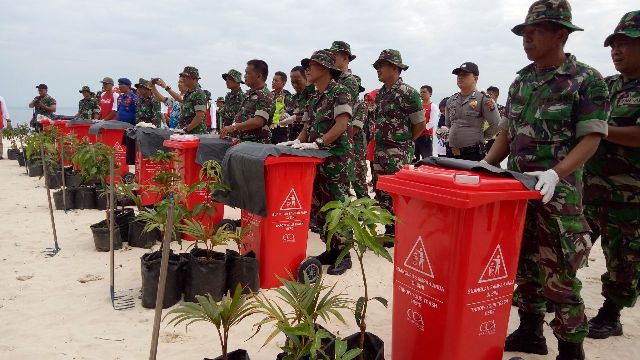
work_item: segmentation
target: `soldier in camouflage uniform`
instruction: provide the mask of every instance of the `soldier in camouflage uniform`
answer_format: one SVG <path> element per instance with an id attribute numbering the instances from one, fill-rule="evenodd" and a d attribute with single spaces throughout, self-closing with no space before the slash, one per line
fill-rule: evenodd
<path id="1" fill-rule="evenodd" d="M 365 131 L 368 125 L 368 108 L 366 103 L 362 100 L 357 100 L 355 104 L 351 126 L 353 136 L 352 139 L 354 162 L 353 178 L 351 180 L 351 185 L 357 198 L 368 197 L 367 174 L 366 151 L 367 151 Z M 358 83 L 360 93 L 365 91 L 365 88 L 361 86 L 361 79 L 357 76 L 355 76 Z"/>
<path id="2" fill-rule="evenodd" d="M 546 303 L 554 303 L 555 319 L 549 323 L 558 341 L 559 353 L 558 360 L 584 359 L 583 341 L 588 332 L 588 325 L 580 292 L 581 283 L 577 276 L 577 270 L 586 265 L 591 247 L 590 229 L 584 216 L 582 203 L 583 173 L 582 165 L 594 152 L 603 136 L 607 135 L 606 121 L 609 109 L 608 91 L 602 76 L 594 69 L 577 61 L 573 55 L 563 53 L 564 45 L 570 33 L 581 29 L 571 23 L 571 8 L 567 0 L 538 0 L 530 8 L 524 24 L 514 27 L 512 31 L 523 38 L 523 46 L 528 58 L 534 62 L 520 71 L 510 87 L 506 107 L 506 118 L 501 121 L 501 131 L 484 161 L 497 165 L 509 154 L 508 169 L 520 172 L 527 172 L 539 179 L 535 187 L 543 197 L 542 201 L 530 201 L 528 206 L 516 281 L 517 285 L 520 326 L 506 339 L 505 350 L 547 355 L 548 351 L 542 328 Z"/>
<path id="3" fill-rule="evenodd" d="M 98 119 L 100 111 L 98 101 L 93 97 L 89 86 L 83 86 L 79 92 L 83 95 L 83 99 L 80 100 L 78 106 L 78 112 L 75 117 L 79 117 L 83 119 Z"/>
<path id="4" fill-rule="evenodd" d="M 135 85 L 137 89 L 137 94 L 139 98 L 136 115 L 136 124 L 141 122 L 150 123 L 159 128 L 162 121 L 161 107 L 159 102 L 156 98 L 152 96 L 150 81 L 140 78 L 138 83 Z"/>
<path id="5" fill-rule="evenodd" d="M 404 83 L 400 75 L 402 71 L 406 71 L 409 67 L 402 63 L 401 55 L 398 50 L 388 49 L 382 51 L 378 59 L 373 65 L 377 72 L 378 78 L 384 85 L 377 93 L 375 103 L 375 113 L 373 118 L 375 130 L 374 138 L 376 142 L 374 158 L 372 164 L 373 185 L 375 189 L 378 177 L 382 175 L 393 175 L 404 165 L 409 163 L 413 157 L 414 147 L 414 140 L 421 135 L 426 128 L 426 122 L 420 94 L 416 89 Z M 389 194 L 376 189 L 375 196 L 381 206 L 391 212 L 393 211 L 392 200 Z M 395 236 L 395 227 L 391 225 L 386 227 L 386 235 Z"/>
<path id="6" fill-rule="evenodd" d="M 200 79 L 198 69 L 192 66 L 187 66 L 179 75 L 183 83 L 187 90 L 183 97 L 183 101 L 178 128 L 183 129 L 186 133 L 193 134 L 202 134 L 206 133 L 206 114 L 208 98 L 206 94 L 197 81 Z"/>
<path id="7" fill-rule="evenodd" d="M 224 107 L 221 111 L 222 125 L 218 129 L 223 127 L 232 125 L 241 108 L 244 96 L 244 92 L 241 88 L 240 84 L 244 84 L 241 73 L 235 69 L 231 69 L 226 73 L 221 76 L 225 80 L 227 88 L 230 90 L 226 95 L 224 99 Z"/>
<path id="8" fill-rule="evenodd" d="M 37 121 L 37 115 L 42 115 L 51 118 L 56 110 L 56 100 L 52 97 L 48 95 L 48 86 L 45 84 L 40 84 L 36 87 L 38 90 L 39 96 L 35 97 L 29 104 L 29 108 L 34 108 L 34 113 L 30 125 L 38 131 L 41 129 L 41 125 Z"/>
<path id="9" fill-rule="evenodd" d="M 334 79 L 341 71 L 334 66 L 334 56 L 332 52 L 325 50 L 318 50 L 310 58 L 302 60 L 302 65 L 307 71 L 309 81 L 314 84 L 318 91 L 313 93 L 307 103 L 306 110 L 303 116 L 305 127 L 297 140 L 283 143 L 280 145 L 290 145 L 295 148 L 304 149 L 327 149 L 331 154 L 318 168 L 314 186 L 311 216 L 315 218 L 318 227 L 323 228 L 326 220 L 325 214 L 319 211 L 328 202 L 336 200 L 343 200 L 348 196 L 349 188 L 349 167 L 353 164 L 347 131 L 352 114 L 351 95 L 345 87 L 337 83 Z M 316 257 L 323 265 L 329 265 L 328 274 L 335 275 L 341 275 L 353 266 L 349 254 L 339 264 L 335 263 L 341 251 L 340 241 L 336 239 L 326 239 L 323 233 L 320 238 L 325 242 L 330 241 L 331 249 Z"/>
<path id="10" fill-rule="evenodd" d="M 247 64 L 245 71 L 245 83 L 251 88 L 245 93 L 240 110 L 237 114 L 234 123 L 223 128 L 220 133 L 220 137 L 232 136 L 239 141 L 248 141 L 266 144 L 271 144 L 271 134 L 270 127 L 271 121 L 270 112 L 272 108 L 272 102 L 269 94 L 269 90 L 265 83 L 268 76 L 268 64 L 262 60 L 250 60 Z"/>
<path id="11" fill-rule="evenodd" d="M 611 46 L 611 54 L 615 67 L 621 74 L 606 78 L 610 93 L 611 111 L 609 119 L 609 135 L 600 145 L 596 153 L 585 166 L 585 214 L 594 233 L 594 239 L 600 236 L 608 270 L 602 275 L 602 294 L 605 300 L 596 317 L 590 320 L 589 337 L 599 339 L 623 335 L 623 330 L 620 321 L 620 314 L 623 307 L 634 307 L 639 295 L 638 282 L 640 275 L 640 11 L 634 11 L 624 15 L 613 34 L 606 39 L 605 46 Z"/>
<path id="12" fill-rule="evenodd" d="M 315 91 L 315 86 L 307 81 L 305 70 L 302 66 L 295 66 L 290 73 L 291 83 L 296 92 L 292 97 L 293 107 L 292 113 L 290 117 L 281 121 L 281 125 L 288 125 L 288 140 L 292 141 L 298 138 L 304 126 L 302 122 L 302 118 L 305 111 L 308 100 Z"/>

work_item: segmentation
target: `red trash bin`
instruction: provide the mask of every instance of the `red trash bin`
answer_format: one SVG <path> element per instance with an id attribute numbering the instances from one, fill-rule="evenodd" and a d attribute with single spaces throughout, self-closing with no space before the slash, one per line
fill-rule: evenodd
<path id="1" fill-rule="evenodd" d="M 163 144 L 166 147 L 172 149 L 176 154 L 174 165 L 176 172 L 180 175 L 187 186 L 191 186 L 200 180 L 198 175 L 202 166 L 196 163 L 196 155 L 200 140 L 196 138 L 192 140 L 165 140 Z M 206 225 L 215 224 L 219 223 L 222 219 L 224 215 L 224 205 L 219 203 L 214 203 L 215 211 L 211 214 L 200 214 L 196 219 Z M 191 211 L 199 204 L 209 200 L 208 195 L 205 190 L 198 190 L 191 194 L 187 199 L 187 209 Z M 187 240 L 194 240 L 191 237 L 185 234 L 184 237 Z"/>
<path id="2" fill-rule="evenodd" d="M 251 230 L 244 238 L 245 245 L 244 254 L 253 249 L 259 261 L 260 287 L 265 289 L 282 286 L 277 277 L 289 279 L 288 271 L 295 275 L 298 267 L 305 258 L 309 225 L 311 202 L 316 169 L 316 165 L 322 163 L 323 159 L 284 155 L 277 157 L 267 157 L 265 161 L 265 182 L 267 217 L 262 217 L 244 210 L 241 213 L 242 227 L 251 226 Z"/>
<path id="3" fill-rule="evenodd" d="M 126 147 L 122 143 L 125 129 L 123 128 L 110 129 L 106 128 L 100 128 L 97 137 L 97 141 L 114 148 L 115 152 L 115 165 L 116 183 L 124 175 L 129 172 L 126 157 Z M 110 179 L 107 180 L 110 184 Z"/>
<path id="4" fill-rule="evenodd" d="M 57 134 L 58 138 L 58 142 L 57 145 L 58 151 L 61 151 L 61 146 L 63 143 L 63 138 L 71 133 L 69 128 L 67 126 L 69 120 L 58 120 L 54 121 L 52 125 L 58 128 Z M 70 159 L 74 155 L 72 150 L 65 144 L 65 149 L 66 157 Z M 71 166 L 71 160 L 65 160 L 64 165 L 67 166 Z"/>
<path id="5" fill-rule="evenodd" d="M 455 360 L 462 359 L 495 360 L 502 359 L 527 204 L 527 200 L 541 197 L 538 192 L 528 190 L 518 181 L 492 175 L 427 166 L 416 168 L 406 166 L 393 176 L 382 176 L 378 182 L 378 188 L 392 195 L 397 218 L 394 260 L 393 314 L 392 327 L 392 359 L 412 359 Z"/>
<path id="6" fill-rule="evenodd" d="M 148 188 L 159 185 L 153 181 L 153 179 L 161 169 L 161 165 L 150 159 L 144 158 L 139 148 L 136 146 L 135 169 L 135 176 L 136 182 L 139 186 L 139 190 L 142 206 L 148 206 L 156 204 L 162 200 L 162 195 L 149 189 Z"/>
<path id="7" fill-rule="evenodd" d="M 96 135 L 89 134 L 89 128 L 93 125 L 90 123 L 82 123 L 80 124 L 67 124 L 68 129 L 70 134 L 74 134 L 78 141 L 82 141 L 86 136 L 92 144 L 95 144 L 97 141 Z"/>

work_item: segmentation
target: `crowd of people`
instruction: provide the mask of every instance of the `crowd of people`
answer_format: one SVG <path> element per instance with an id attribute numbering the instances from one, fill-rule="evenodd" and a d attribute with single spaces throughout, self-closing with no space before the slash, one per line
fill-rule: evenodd
<path id="1" fill-rule="evenodd" d="M 468 61 L 453 69 L 460 91 L 436 104 L 431 103 L 432 87 L 425 85 L 418 90 L 403 81 L 401 74 L 409 69 L 398 50 L 384 49 L 373 64 L 382 88 L 363 94 L 360 78 L 349 71 L 349 64 L 356 56 L 347 42 L 337 41 L 305 58 L 287 74 L 278 70 L 272 78 L 271 91 L 266 86 L 269 70 L 265 60 L 248 60 L 243 76 L 234 68 L 221 75 L 229 91 L 224 98 L 218 97 L 212 110 L 211 93 L 199 87 L 199 69 L 189 65 L 180 73 L 176 91 L 162 79 L 139 79 L 134 88 L 128 78 L 117 79 L 118 91 L 114 91 L 115 82 L 109 77 L 102 79 L 102 91 L 94 96 L 88 86 L 82 87 L 77 116 L 87 119 L 121 120 L 137 125 L 142 122 L 195 134 L 217 132 L 221 137 L 296 148 L 328 150 L 331 155 L 318 167 L 311 214 L 317 228 L 322 228 L 326 220 L 319 209 L 329 201 L 346 198 L 353 191 L 357 197 L 369 196 L 367 156 L 369 152 L 375 197 L 383 208 L 393 212 L 391 196 L 375 188 L 378 176 L 395 174 L 402 166 L 436 154 L 498 167 L 508 156 L 508 169 L 535 176 L 542 200 L 529 203 L 520 257 L 515 299 L 519 308 L 520 327 L 507 337 L 505 350 L 547 355 L 548 350 L 542 330 L 546 308 L 556 312 L 550 325 L 559 342 L 559 359 L 584 359 L 583 341 L 586 336 L 598 339 L 622 335 L 621 309 L 634 306 L 639 295 L 640 261 L 640 11 L 628 12 L 605 42 L 619 75 L 603 78 L 598 71 L 563 51 L 571 32 L 583 30 L 572 23 L 571 8 L 567 0 L 538 0 L 530 7 L 525 21 L 511 30 L 523 39 L 524 52 L 532 63 L 519 71 L 509 90 L 506 106 L 498 105 L 499 88 L 489 87 L 486 92 L 476 89 L 480 73 L 478 66 Z M 602 291 L 605 301 L 595 318 L 586 319 L 577 270 L 586 265 L 592 244 L 600 237 L 608 270 L 602 277 Z M 336 264 L 341 248 L 340 238 L 325 239 L 332 246 L 317 257 L 332 275 L 344 274 L 352 265 L 349 255 Z M 41 83 L 38 96 L 29 105 L 36 115 L 52 116 L 57 104 Z M 296 94 L 283 90 L 289 79 Z M 388 225 L 386 233 L 393 236 L 396 229 Z"/>

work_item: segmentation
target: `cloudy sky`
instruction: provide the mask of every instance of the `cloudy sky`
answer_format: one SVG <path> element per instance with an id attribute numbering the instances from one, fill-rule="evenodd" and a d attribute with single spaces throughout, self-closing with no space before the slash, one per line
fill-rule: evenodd
<path id="1" fill-rule="evenodd" d="M 196 0 L 184 1 L 140 0 L 136 1 L 0 0 L 2 15 L 0 22 L 0 93 L 12 107 L 26 105 L 36 94 L 35 86 L 42 82 L 48 84 L 50 94 L 56 98 L 60 107 L 75 107 L 79 98 L 78 91 L 83 84 L 97 90 L 104 76 L 129 78 L 135 82 L 139 78 L 162 77 L 175 87 L 177 75 L 186 64 L 200 68 L 202 85 L 216 96 L 223 96 L 227 89 L 219 74 L 231 68 L 243 71 L 247 60 L 257 57 L 268 62 L 271 76 L 277 69 L 287 72 L 315 50 L 328 47 L 333 40 L 344 40 L 350 43 L 357 58 L 351 65 L 353 72 L 361 76 L 368 91 L 381 86 L 371 65 L 383 48 L 400 49 L 404 62 L 411 67 L 403 76 L 406 82 L 416 87 L 425 84 L 433 85 L 435 102 L 457 90 L 451 70 L 465 61 L 475 61 L 480 67 L 480 89 L 496 84 L 505 93 L 516 71 L 528 63 L 521 47 L 521 39 L 509 32 L 513 26 L 523 21 L 531 1 L 517 0 L 474 1 L 468 0 L 398 0 L 248 1 L 214 1 Z M 601 45 L 624 13 L 639 8 L 637 0 L 572 0 L 574 23 L 587 31 L 571 35 L 567 49 L 582 61 L 597 68 L 605 75 L 614 73 L 608 50 Z"/>

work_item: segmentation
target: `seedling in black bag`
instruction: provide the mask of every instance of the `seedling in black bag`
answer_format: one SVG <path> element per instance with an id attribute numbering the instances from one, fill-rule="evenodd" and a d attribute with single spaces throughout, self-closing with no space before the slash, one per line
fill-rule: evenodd
<path id="1" fill-rule="evenodd" d="M 257 334 L 264 325 L 276 326 L 266 340 L 263 347 L 273 340 L 278 334 L 283 333 L 286 337 L 286 341 L 278 358 L 288 360 L 309 358 L 310 359 L 330 359 L 333 351 L 330 345 L 333 344 L 334 336 L 316 323 L 321 320 L 329 324 L 334 318 L 345 324 L 346 322 L 339 311 L 349 309 L 350 300 L 342 294 L 335 291 L 336 284 L 330 287 L 324 285 L 321 278 L 312 284 L 306 275 L 302 283 L 297 281 L 290 273 L 290 280 L 279 278 L 284 286 L 271 290 L 277 293 L 278 301 L 272 300 L 264 294 L 258 294 L 255 299 L 256 305 L 256 311 L 265 317 L 254 326 Z M 280 303 L 285 302 L 288 307 L 283 308 Z"/>
<path id="2" fill-rule="evenodd" d="M 360 267 L 365 294 L 356 301 L 354 314 L 356 323 L 360 329 L 359 347 L 364 352 L 360 355 L 361 359 L 370 352 L 379 351 L 379 349 L 365 349 L 366 327 L 366 314 L 369 302 L 375 300 L 387 307 L 389 302 L 381 297 L 369 297 L 367 280 L 363 261 L 365 253 L 369 251 L 393 263 L 392 257 L 382 245 L 386 242 L 393 242 L 393 238 L 377 233 L 378 225 L 386 226 L 394 223 L 395 217 L 388 211 L 380 207 L 377 201 L 369 198 L 362 198 L 357 200 L 347 199 L 343 201 L 331 201 L 320 210 L 327 213 L 326 222 L 323 230 L 327 233 L 327 239 L 332 239 L 335 234 L 344 241 L 344 248 L 335 263 L 340 263 L 345 256 L 353 249 L 356 254 Z M 328 241 L 327 248 L 331 245 Z"/>

